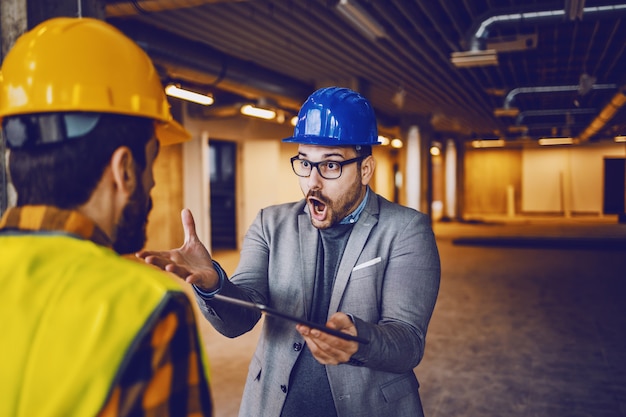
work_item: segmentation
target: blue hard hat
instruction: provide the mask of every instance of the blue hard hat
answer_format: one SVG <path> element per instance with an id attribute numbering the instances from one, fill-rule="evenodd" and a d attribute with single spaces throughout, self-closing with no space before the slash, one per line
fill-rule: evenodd
<path id="1" fill-rule="evenodd" d="M 293 136 L 283 139 L 284 142 L 329 146 L 375 145 L 379 144 L 376 118 L 372 107 L 368 100 L 358 93 L 350 89 L 337 87 L 328 87 L 317 90 L 309 96 L 300 109 Z"/>

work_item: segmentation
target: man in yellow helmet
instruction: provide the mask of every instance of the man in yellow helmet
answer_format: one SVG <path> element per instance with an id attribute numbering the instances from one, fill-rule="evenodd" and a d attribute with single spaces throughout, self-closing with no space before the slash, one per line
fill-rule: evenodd
<path id="1" fill-rule="evenodd" d="M 0 81 L 0 114 L 4 137 L 10 150 L 9 171 L 17 193 L 17 203 L 0 219 L 0 416 L 209 416 L 212 412 L 206 364 L 191 304 L 179 283 L 160 271 L 118 256 L 140 250 L 145 242 L 145 228 L 151 205 L 150 191 L 154 185 L 152 167 L 161 145 L 189 140 L 189 134 L 173 120 L 159 78 L 149 57 L 133 42 L 106 22 L 87 18 L 56 18 L 45 22 L 22 36 L 4 59 Z"/>

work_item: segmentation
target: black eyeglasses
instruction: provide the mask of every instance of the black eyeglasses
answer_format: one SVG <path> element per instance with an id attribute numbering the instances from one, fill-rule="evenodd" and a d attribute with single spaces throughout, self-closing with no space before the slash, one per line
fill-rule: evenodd
<path id="1" fill-rule="evenodd" d="M 361 161 L 368 156 L 362 156 L 342 161 L 328 161 L 312 162 L 305 159 L 300 159 L 299 156 L 295 156 L 290 159 L 293 170 L 295 174 L 301 177 L 309 177 L 313 168 L 317 168 L 318 171 L 321 177 L 325 179 L 338 179 L 342 174 L 342 170 L 343 166 L 349 164 Z"/>

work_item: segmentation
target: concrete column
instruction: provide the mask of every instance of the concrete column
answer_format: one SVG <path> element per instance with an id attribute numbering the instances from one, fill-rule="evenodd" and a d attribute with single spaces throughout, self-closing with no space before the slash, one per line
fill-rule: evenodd
<path id="1" fill-rule="evenodd" d="M 450 219 L 456 218 L 457 213 L 456 208 L 457 210 L 457 154 L 455 141 L 452 139 L 447 139 L 445 145 L 445 212 L 445 216 Z"/>
<path id="2" fill-rule="evenodd" d="M 27 30 L 27 4 L 26 0 L 4 0 L 0 2 L 0 22 L 2 38 L 2 58 L 3 58 L 19 36 Z"/>
<path id="3" fill-rule="evenodd" d="M 3 60 L 5 56 L 20 35 L 26 31 L 27 27 L 27 4 L 26 0 L 2 0 L 0 3 L 0 22 L 1 44 L 0 60 Z M 0 132 L 0 216 L 4 213 L 8 207 L 15 204 L 16 196 L 13 188 L 9 181 L 6 164 L 7 160 L 7 153 L 5 141 Z"/>
<path id="4" fill-rule="evenodd" d="M 511 218 L 515 217 L 515 190 L 513 185 L 509 184 L 506 189 L 507 199 L 507 215 L 510 219 Z"/>
<path id="5" fill-rule="evenodd" d="M 406 173 L 404 181 L 406 196 L 406 205 L 419 211 L 422 204 L 421 198 L 422 192 L 421 153 L 421 140 L 420 131 L 418 126 L 413 125 L 408 129 L 406 137 Z"/>

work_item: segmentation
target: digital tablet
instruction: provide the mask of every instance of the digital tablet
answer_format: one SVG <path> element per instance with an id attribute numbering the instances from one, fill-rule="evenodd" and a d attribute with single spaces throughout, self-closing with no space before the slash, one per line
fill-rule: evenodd
<path id="1" fill-rule="evenodd" d="M 216 300 L 222 301 L 243 307 L 256 310 L 269 316 L 276 317 L 313 328 L 343 339 L 351 341 L 355 341 L 364 344 L 368 344 L 369 340 L 356 336 L 351 335 L 328 327 L 322 324 L 316 323 L 297 317 L 288 314 L 258 303 L 254 303 L 217 294 L 212 297 Z"/>

